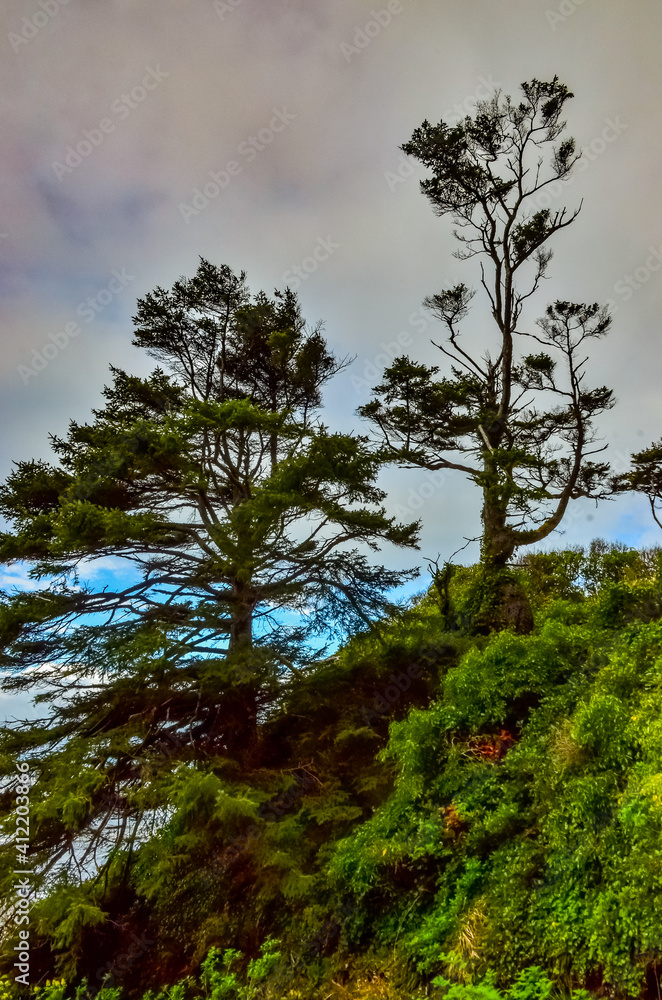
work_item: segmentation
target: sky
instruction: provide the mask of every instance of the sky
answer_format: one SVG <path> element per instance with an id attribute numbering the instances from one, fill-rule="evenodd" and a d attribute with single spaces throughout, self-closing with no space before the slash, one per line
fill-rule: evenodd
<path id="1" fill-rule="evenodd" d="M 4 0 L 0 21 L 0 99 L 4 116 L 0 221 L 1 409 L 0 477 L 8 475 L 13 460 L 49 457 L 48 433 L 63 434 L 70 419 L 86 420 L 108 378 L 108 364 L 145 374 L 151 363 L 130 342 L 137 298 L 195 272 L 199 257 L 246 272 L 253 291 L 295 286 L 310 324 L 323 320 L 330 349 L 356 359 L 328 388 L 323 420 L 335 429 L 367 431 L 355 413 L 395 353 L 433 364 L 441 358 L 429 340 L 442 332 L 422 307 L 423 297 L 461 282 L 478 284 L 474 264 L 455 260 L 450 221 L 436 218 L 417 186 L 425 172 L 398 150 L 422 121 L 456 120 L 498 89 L 516 96 L 522 80 L 560 78 L 576 96 L 568 106 L 568 131 L 585 151 L 583 162 L 552 207 L 584 205 L 578 220 L 554 239 L 550 278 L 536 299 L 537 316 L 556 298 L 612 304 L 613 330 L 591 353 L 588 382 L 613 388 L 619 404 L 599 422 L 614 470 L 624 472 L 630 455 L 660 437 L 660 285 L 662 270 L 662 64 L 659 57 L 662 7 L 657 0 L 462 0 L 374 0 L 158 0 Z M 383 478 L 389 509 L 405 520 L 423 519 L 421 553 L 384 553 L 388 564 L 406 565 L 449 555 L 479 532 L 480 497 L 462 476 L 392 469 Z M 587 543 L 595 537 L 648 546 L 662 541 L 644 499 L 631 495 L 606 503 L 576 502 L 545 548 Z M 22 579 L 15 567 L 0 577 L 0 587 Z M 476 559 L 475 543 L 457 561 Z"/>

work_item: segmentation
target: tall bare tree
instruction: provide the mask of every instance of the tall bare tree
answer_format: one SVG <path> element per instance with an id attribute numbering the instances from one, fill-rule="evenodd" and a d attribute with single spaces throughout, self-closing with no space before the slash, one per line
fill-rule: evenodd
<path id="1" fill-rule="evenodd" d="M 511 625 L 521 632 L 532 628 L 532 613 L 507 564 L 518 547 L 541 541 L 559 526 L 571 499 L 607 497 L 607 464 L 590 460 L 596 452 L 593 417 L 614 405 L 611 391 L 605 387 L 590 389 L 584 384 L 587 342 L 604 336 L 611 325 L 607 310 L 596 305 L 556 301 L 533 328 L 524 319 L 524 305 L 538 290 L 552 258 L 549 240 L 576 220 L 581 206 L 572 212 L 540 207 L 540 195 L 556 182 L 566 179 L 580 156 L 572 138 L 561 138 L 566 124 L 561 118 L 565 104 L 573 96 L 556 76 L 551 82 L 524 82 L 519 104 L 499 93 L 477 105 L 475 115 L 454 126 L 424 122 L 402 148 L 432 172 L 420 185 L 438 216 L 451 216 L 460 245 L 456 258 L 480 261 L 480 283 L 494 321 L 495 347 L 481 356 L 463 346 L 459 330 L 475 293 L 462 283 L 426 298 L 424 303 L 446 327 L 446 344 L 435 344 L 449 361 L 450 376 L 437 377 L 439 369 L 400 357 L 387 369 L 373 399 L 359 411 L 376 424 L 392 458 L 405 466 L 462 471 L 479 486 L 483 493 L 481 555 L 484 572 L 477 593 L 475 624 L 482 631 Z M 536 341 L 535 354 L 518 350 L 531 340 Z"/>

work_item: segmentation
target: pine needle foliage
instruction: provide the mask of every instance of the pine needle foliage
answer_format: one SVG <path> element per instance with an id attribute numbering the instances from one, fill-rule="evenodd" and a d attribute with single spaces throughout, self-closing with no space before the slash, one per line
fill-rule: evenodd
<path id="1" fill-rule="evenodd" d="M 323 642 L 363 631 L 390 607 L 388 592 L 416 572 L 395 572 L 371 563 L 365 555 L 385 542 L 408 549 L 416 544 L 417 524 L 399 525 L 385 513 L 376 480 L 383 458 L 359 435 L 333 433 L 318 420 L 322 387 L 345 364 L 331 356 L 319 327 L 308 328 L 292 291 L 250 295 L 243 275 L 202 260 L 194 278 L 177 280 L 169 292 L 159 287 L 137 303 L 134 343 L 160 364 L 147 378 L 112 369 L 113 379 L 90 423 L 71 423 L 67 437 L 51 439 L 57 462 L 19 461 L 0 492 L 0 510 L 11 526 L 0 537 L 1 561 L 26 567 L 32 587 L 1 595 L 0 634 L 5 691 L 37 692 L 45 717 L 4 727 L 0 741 L 1 771 L 8 781 L 2 803 L 4 821 L 10 820 L 13 761 L 27 761 L 31 786 L 31 861 L 38 875 L 40 930 L 70 971 L 82 955 L 86 927 L 127 928 L 117 916 L 142 892 L 147 900 L 177 879 L 183 853 L 193 859 L 208 827 L 231 835 L 293 777 L 282 774 L 254 778 L 266 764 L 260 731 L 313 661 L 324 658 Z M 153 859 L 148 882 L 132 872 L 139 848 L 169 822 L 158 861 Z M 3 885 L 8 892 L 11 847 L 2 847 Z M 287 883 L 292 896 L 306 883 L 304 872 Z"/>
<path id="2" fill-rule="evenodd" d="M 538 292 L 552 259 L 551 240 L 574 222 L 580 210 L 539 208 L 538 200 L 550 186 L 568 178 L 580 155 L 572 138 L 565 137 L 564 107 L 573 95 L 556 77 L 549 83 L 535 79 L 522 84 L 519 102 L 499 93 L 478 103 L 475 114 L 456 124 L 424 122 L 401 148 L 431 172 L 420 184 L 436 215 L 452 219 L 460 246 L 455 256 L 463 261 L 476 260 L 494 346 L 480 355 L 478 345 L 467 345 L 465 324 L 475 292 L 463 282 L 426 298 L 424 304 L 443 325 L 446 342 L 436 343 L 450 374 L 404 356 L 396 358 L 359 412 L 373 422 L 378 436 L 395 461 L 404 466 L 459 471 L 476 484 L 482 493 L 481 575 L 476 594 L 475 628 L 485 631 L 511 626 L 524 633 L 532 629 L 532 616 L 508 566 L 516 549 L 542 541 L 558 528 L 572 499 L 608 497 L 607 464 L 591 457 L 605 449 L 596 446 L 595 418 L 614 405 L 613 392 L 604 386 L 589 389 L 585 381 L 588 348 L 608 333 L 611 321 L 604 306 L 559 300 L 549 305 L 535 325 L 528 316 L 529 299 Z"/>
<path id="3" fill-rule="evenodd" d="M 535 621 L 533 632 L 473 635 L 463 616 L 478 567 L 459 567 L 448 582 L 444 603 L 434 585 L 404 613 L 382 620 L 308 671 L 259 726 L 264 765 L 250 774 L 231 762 L 181 760 L 159 779 L 170 811 L 136 850 L 126 883 L 118 877 L 127 856 L 108 869 L 106 882 L 61 885 L 33 907 L 35 923 L 54 950 L 35 949 L 35 976 L 53 977 L 58 959 L 66 980 L 56 1000 L 92 995 L 99 984 L 119 992 L 109 1000 L 139 999 L 157 988 L 163 1000 L 197 1000 L 214 990 L 231 1000 L 249 996 L 314 1000 L 327 996 L 423 1000 L 549 1000 L 552 996 L 635 998 L 655 997 L 662 939 L 659 841 L 662 834 L 661 734 L 659 720 L 662 602 L 660 550 L 634 550 L 596 540 L 588 549 L 526 553 L 514 570 L 530 601 Z M 145 783 L 145 802 L 155 791 Z"/>

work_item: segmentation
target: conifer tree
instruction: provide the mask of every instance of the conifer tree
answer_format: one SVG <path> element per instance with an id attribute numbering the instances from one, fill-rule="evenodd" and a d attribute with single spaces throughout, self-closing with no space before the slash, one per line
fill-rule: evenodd
<path id="1" fill-rule="evenodd" d="M 51 869 L 64 879 L 99 878 L 120 850 L 129 866 L 132 845 L 147 836 L 145 823 L 169 807 L 154 778 L 183 761 L 226 762 L 236 777 L 261 767 L 259 725 L 279 704 L 324 637 L 367 627 L 388 606 L 388 589 L 413 576 L 372 565 L 356 545 L 377 549 L 381 541 L 415 547 L 417 525 L 397 525 L 380 506 L 384 494 L 374 485 L 382 459 L 360 435 L 332 433 L 317 418 L 323 384 L 345 364 L 330 355 L 320 329 L 306 327 L 294 292 L 249 295 L 243 274 L 202 261 L 194 278 L 177 280 L 170 292 L 158 287 L 138 303 L 134 342 L 161 365 L 142 379 L 117 368 L 91 423 L 71 423 L 67 437 L 51 440 L 58 462 L 20 461 L 0 492 L 1 511 L 12 527 L 0 536 L 0 561 L 27 564 L 36 589 L 1 595 L 0 628 L 5 691 L 41 690 L 37 698 L 49 706 L 47 717 L 4 727 L 0 742 L 0 772 L 10 778 L 16 759 L 28 762 L 32 782 L 32 862 L 43 879 Z M 61 913 L 59 940 L 70 940 L 77 921 L 102 920 L 103 914 L 89 906 Z M 3 847 L 2 878 L 8 892 L 13 857 Z M 6 818 L 12 809 L 11 780 L 0 803 Z M 102 575 L 89 574 L 98 560 Z"/>
<path id="2" fill-rule="evenodd" d="M 533 626 L 529 607 L 507 566 L 517 548 L 541 541 L 559 526 L 571 499 L 607 497 L 606 463 L 593 461 L 594 417 L 613 405 L 612 392 L 605 387 L 590 389 L 584 384 L 587 345 L 607 333 L 611 321 L 604 307 L 558 301 L 548 307 L 536 330 L 523 313 L 528 300 L 538 289 L 553 255 L 548 242 L 575 220 L 578 213 L 539 207 L 536 199 L 569 176 L 579 156 L 573 139 L 561 137 L 566 124 L 561 119 L 566 102 L 573 96 L 555 77 L 551 82 L 532 81 L 522 84 L 522 99 L 518 104 L 497 92 L 492 99 L 478 103 L 476 113 L 456 125 L 423 123 L 401 148 L 432 172 L 420 185 L 438 217 L 450 215 L 457 227 L 454 233 L 461 245 L 455 256 L 461 260 L 480 258 L 480 282 L 493 324 L 494 347 L 481 356 L 463 346 L 460 331 L 474 293 L 464 282 L 426 298 L 424 303 L 446 327 L 447 343 L 434 345 L 450 360 L 450 375 L 438 376 L 439 369 L 400 356 L 386 371 L 373 399 L 358 412 L 374 421 L 393 459 L 408 467 L 459 470 L 482 490 L 481 584 L 477 592 L 475 624 L 479 631 L 511 625 L 524 632 Z M 518 352 L 527 337 L 538 345 L 532 353 Z"/>
<path id="3" fill-rule="evenodd" d="M 644 495 L 648 501 L 653 518 L 658 526 L 662 528 L 662 438 L 645 449 L 632 455 L 632 467 L 629 472 L 620 474 L 612 477 L 611 486 L 615 493 L 622 493 L 631 491 Z"/>

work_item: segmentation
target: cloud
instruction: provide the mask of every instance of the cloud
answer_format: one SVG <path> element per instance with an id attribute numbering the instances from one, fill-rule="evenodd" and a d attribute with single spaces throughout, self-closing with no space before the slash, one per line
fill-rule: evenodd
<path id="1" fill-rule="evenodd" d="M 454 261 L 450 226 L 435 217 L 418 189 L 419 168 L 404 183 L 389 187 L 384 173 L 398 169 L 399 146 L 425 117 L 434 120 L 475 93 L 481 77 L 497 80 L 514 96 L 521 80 L 558 74 L 577 95 L 569 110 L 570 130 L 584 146 L 600 135 L 606 119 L 620 116 L 629 127 L 581 174 L 566 195 L 570 204 L 586 201 L 571 235 L 560 234 L 546 295 L 590 301 L 613 299 L 614 284 L 643 264 L 649 246 L 660 244 L 662 133 L 656 86 L 662 9 L 650 6 L 642 19 L 616 0 L 582 4 L 553 31 L 546 16 L 549 0 L 509 0 L 500 4 L 437 4 L 429 0 L 402 0 L 402 10 L 377 32 L 366 26 L 387 3 L 359 6 L 334 0 L 235 0 L 220 12 L 212 0 L 163 0 L 157 8 L 124 0 L 70 0 L 15 52 L 7 38 L 40 9 L 34 0 L 6 0 L 2 14 L 5 52 L 0 75 L 6 107 L 1 254 L 3 427 L 9 428 L 0 455 L 0 473 L 8 473 L 10 459 L 47 454 L 47 433 L 65 431 L 68 418 L 85 419 L 98 398 L 110 363 L 143 371 L 149 363 L 129 345 L 136 298 L 195 270 L 199 255 L 246 270 L 252 287 L 271 291 L 293 265 L 300 265 L 321 237 L 340 247 L 301 284 L 300 295 L 309 320 L 324 319 L 331 348 L 371 360 L 404 329 L 424 297 L 455 281 L 478 282 L 471 264 Z M 602 423 L 617 448 L 627 454 L 659 434 L 659 280 L 656 273 L 627 302 L 620 300 L 613 333 L 595 355 L 593 382 L 614 385 L 620 404 Z M 114 268 L 135 272 L 135 283 L 38 377 L 23 385 L 16 368 L 73 316 L 80 301 L 102 288 Z M 479 528 L 474 487 L 459 478 L 422 507 L 425 553 L 448 555 Z M 200 215 L 185 223 L 177 206 L 232 158 L 241 161 L 242 170 Z M 359 428 L 346 400 L 356 396 L 347 373 L 330 386 L 324 418 L 330 425 Z M 70 174 L 57 177 L 52 165 L 107 118 L 115 125 Z M 276 108 L 285 108 L 297 117 L 250 161 L 237 150 L 267 126 Z M 579 518 L 550 544 L 600 531 L 618 533 L 624 524 L 605 506 L 589 521 Z M 393 503 L 400 503 L 420 487 L 418 472 L 394 471 L 388 478 Z M 429 363 L 438 360 L 428 340 L 439 332 L 432 327 L 414 332 L 407 352 Z M 130 97 L 151 68 L 168 74 L 143 100 Z M 359 30 L 375 35 L 348 63 L 341 49 Z M 646 511 L 624 497 L 618 511 L 636 511 L 646 532 Z M 129 95 L 128 114 L 112 111 Z"/>
<path id="2" fill-rule="evenodd" d="M 0 573 L 0 590 L 7 591 L 33 591 L 41 589 L 41 584 L 37 581 L 29 579 L 28 574 L 28 568 L 21 566 L 5 567 Z"/>

